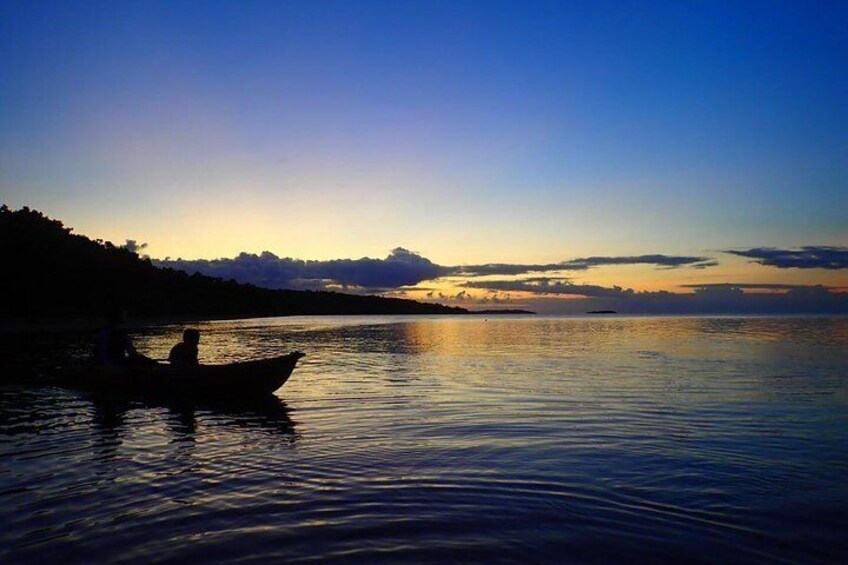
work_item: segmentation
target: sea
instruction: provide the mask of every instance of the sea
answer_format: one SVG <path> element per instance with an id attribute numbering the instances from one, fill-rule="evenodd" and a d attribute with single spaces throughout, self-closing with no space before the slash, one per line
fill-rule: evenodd
<path id="1" fill-rule="evenodd" d="M 93 395 L 48 381 L 4 378 L 0 390 L 0 561 L 4 563 L 700 563 L 848 563 L 848 317 L 628 317 L 454 316 L 450 317 L 301 317 L 199 322 L 201 362 L 219 363 L 267 357 L 301 349 L 306 355 L 287 384 L 262 402 L 216 404 Z M 10 355 L 27 356 L 42 372 L 91 350 L 90 334 L 27 335 Z M 161 359 L 179 339 L 184 325 L 155 325 L 132 331 L 137 349 Z"/>

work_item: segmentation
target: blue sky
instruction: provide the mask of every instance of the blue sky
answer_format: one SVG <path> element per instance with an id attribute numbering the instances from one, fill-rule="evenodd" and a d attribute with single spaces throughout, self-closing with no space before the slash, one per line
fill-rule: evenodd
<path id="1" fill-rule="evenodd" d="M 207 259 L 270 251 L 278 255 L 320 260 L 384 256 L 397 246 L 412 249 L 440 265 L 555 262 L 589 256 L 628 256 L 659 253 L 702 256 L 732 248 L 846 246 L 848 236 L 848 6 L 834 2 L 5 2 L 0 7 L 0 201 L 37 208 L 96 238 L 146 241 L 150 255 Z M 709 281 L 840 284 L 844 271 L 775 270 L 728 255 L 709 275 Z M 694 282 L 644 265 L 619 272 L 611 266 L 584 282 L 653 290 Z"/>

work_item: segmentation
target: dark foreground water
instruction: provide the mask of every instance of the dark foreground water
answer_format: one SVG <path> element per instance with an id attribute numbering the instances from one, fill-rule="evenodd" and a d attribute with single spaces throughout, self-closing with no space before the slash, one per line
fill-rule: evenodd
<path id="1" fill-rule="evenodd" d="M 202 355 L 206 363 L 260 357 L 298 348 L 309 353 L 288 384 L 266 403 L 247 405 L 194 405 L 92 396 L 53 386 L 0 385 L 0 562 L 168 562 L 172 563 L 353 561 L 358 562 L 619 562 L 623 561 L 738 562 L 846 562 L 848 546 L 848 318 L 489 319 L 295 318 L 203 323 Z M 148 328 L 135 337 L 140 349 L 164 358 L 181 327 Z M 78 335 L 52 346 L 58 358 L 86 347 Z"/>

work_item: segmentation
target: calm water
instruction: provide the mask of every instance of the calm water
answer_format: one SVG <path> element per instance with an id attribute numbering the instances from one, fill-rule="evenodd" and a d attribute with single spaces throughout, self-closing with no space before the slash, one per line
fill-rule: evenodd
<path id="1" fill-rule="evenodd" d="M 176 563 L 353 561 L 358 562 L 592 562 L 666 560 L 729 562 L 846 562 L 848 547 L 848 318 L 506 318 L 296 318 L 202 323 L 202 361 L 218 362 L 259 357 L 300 349 L 309 353 L 287 385 L 265 404 L 244 406 L 162 404 L 87 395 L 60 387 L 0 385 L 0 561 L 10 563 L 61 559 L 70 563 L 155 561 Z M 182 328 L 160 326 L 136 334 L 138 348 L 163 358 Z M 61 344 L 51 343 L 56 358 L 86 349 L 82 336 L 69 336 Z"/>

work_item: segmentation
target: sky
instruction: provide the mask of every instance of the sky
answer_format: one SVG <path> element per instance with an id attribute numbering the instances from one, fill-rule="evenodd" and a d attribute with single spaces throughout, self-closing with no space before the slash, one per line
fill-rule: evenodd
<path id="1" fill-rule="evenodd" d="M 848 14 L 845 2 L 629 2 L 365 1 L 249 2 L 38 2 L 0 1 L 0 201 L 12 207 L 31 206 L 91 237 L 133 244 L 160 264 L 280 288 L 325 288 L 392 295 L 477 307 L 484 304 L 555 312 L 607 306 L 642 311 L 848 310 Z"/>

